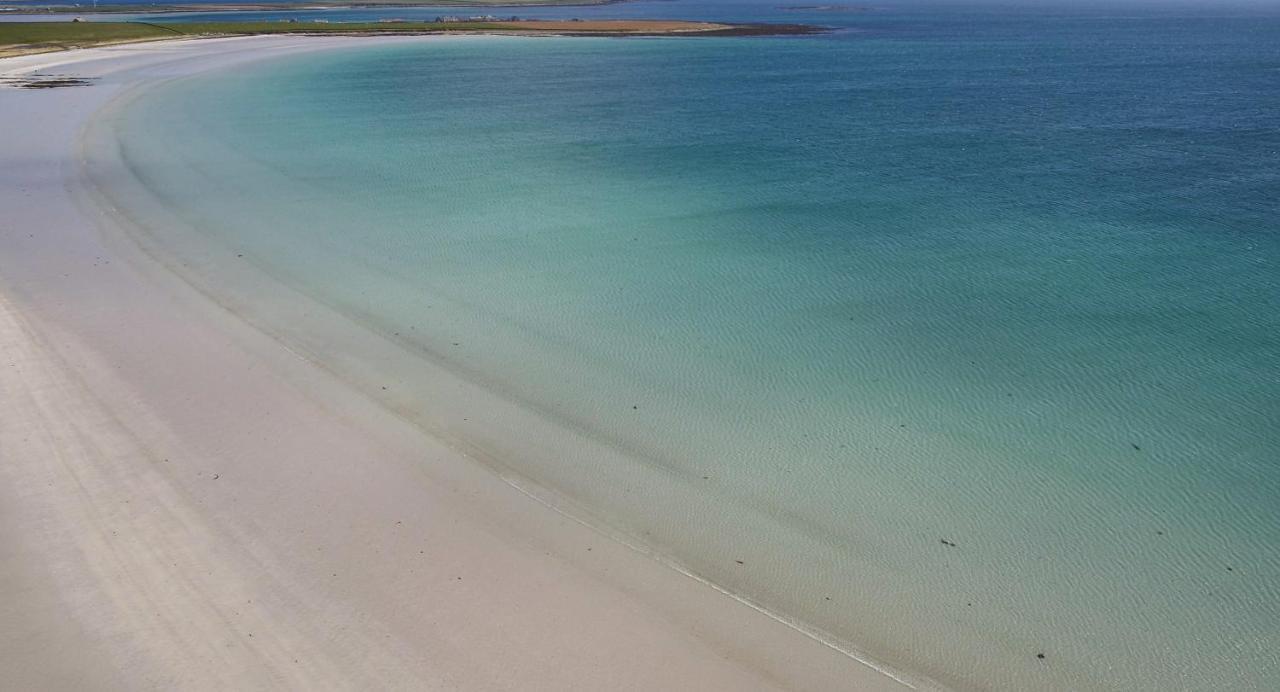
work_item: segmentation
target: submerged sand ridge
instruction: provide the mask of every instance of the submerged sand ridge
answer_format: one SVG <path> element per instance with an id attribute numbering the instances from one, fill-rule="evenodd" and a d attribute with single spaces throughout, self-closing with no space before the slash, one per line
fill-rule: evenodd
<path id="1" fill-rule="evenodd" d="M 366 45 L 358 39 L 277 37 L 157 43 L 0 60 L 0 71 L 11 76 L 66 75 L 91 82 L 81 89 L 0 89 L 9 129 L 0 170 L 0 344 L 0 480 L 2 617 L 9 625 L 0 643 L 0 686 L 18 689 L 177 687 L 187 688 L 742 689 L 896 689 L 896 681 L 803 634 L 539 504 L 450 447 L 411 426 L 198 293 L 130 243 L 82 191 L 76 142 L 84 124 L 115 97 L 153 81 L 288 53 Z"/>

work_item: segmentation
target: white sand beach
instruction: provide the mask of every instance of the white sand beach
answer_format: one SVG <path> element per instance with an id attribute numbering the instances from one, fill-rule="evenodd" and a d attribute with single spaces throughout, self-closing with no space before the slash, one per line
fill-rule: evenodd
<path id="1" fill-rule="evenodd" d="M 123 689 L 355 689 L 594 690 L 903 689 L 905 684 L 692 577 L 683 574 L 541 504 L 462 452 L 432 437 L 205 297 L 108 225 L 85 191 L 78 140 L 87 123 L 115 98 L 158 81 L 300 51 L 349 49 L 376 40 L 471 40 L 454 38 L 257 37 L 149 43 L 0 59 L 0 75 L 61 74 L 95 79 L 89 87 L 0 90 L 0 542 L 0 688 L 20 690 Z"/>

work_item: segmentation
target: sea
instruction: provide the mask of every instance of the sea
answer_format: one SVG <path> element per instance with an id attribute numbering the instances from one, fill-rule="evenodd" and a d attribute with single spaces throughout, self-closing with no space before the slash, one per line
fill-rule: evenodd
<path id="1" fill-rule="evenodd" d="M 677 0 L 584 7 L 481 9 L 524 17 L 659 18 L 816 24 L 831 29 L 817 36 L 618 38 L 484 37 L 367 45 L 276 58 L 157 84 L 118 106 L 98 134 L 115 146 L 121 166 L 100 187 L 138 217 L 151 243 L 176 258 L 221 252 L 409 356 L 377 364 L 337 332 L 310 333 L 264 296 L 219 281 L 219 261 L 171 262 L 243 315 L 421 425 L 562 510 L 854 656 L 924 687 L 1005 690 L 1280 690 L 1280 6 L 1273 3 L 1005 3 L 755 0 Z M 459 14 L 458 8 L 236 13 L 173 18 L 369 20 Z M 396 377 L 368 382 L 371 368 Z"/>

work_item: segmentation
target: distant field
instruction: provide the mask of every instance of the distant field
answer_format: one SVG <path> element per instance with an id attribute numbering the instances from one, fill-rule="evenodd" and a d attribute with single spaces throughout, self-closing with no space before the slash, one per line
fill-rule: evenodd
<path id="1" fill-rule="evenodd" d="M 696 33 L 769 33 L 769 27 L 751 27 L 697 22 L 645 20 L 540 21 L 527 20 L 500 22 L 404 22 L 336 23 L 267 21 L 253 22 L 202 22 L 169 24 L 134 22 L 0 22 L 0 56 L 52 51 L 133 41 L 185 37 L 263 34 L 384 34 L 456 32 L 492 32 L 621 35 L 685 34 Z M 779 26 L 776 33 L 796 33 L 797 27 Z"/>
<path id="2" fill-rule="evenodd" d="M 191 4 L 181 2 L 169 3 L 129 3 L 101 5 L 93 9 L 94 13 L 136 13 L 192 12 L 274 10 L 325 7 L 403 7 L 426 6 L 479 7 L 510 6 L 548 6 L 609 4 L 624 0 L 311 0 L 307 1 L 293 0 L 247 0 L 243 2 L 230 0 L 226 2 Z M 82 13 L 86 11 L 84 4 L 67 3 L 59 4 L 0 3 L 0 10 L 19 13 Z"/>
<path id="3" fill-rule="evenodd" d="M 631 33 L 673 33 L 721 30 L 734 28 L 730 25 L 679 21 L 635 20 L 550 21 L 523 20 L 487 22 L 385 22 L 363 23 L 325 23 L 303 22 L 292 23 L 276 21 L 252 22 L 199 22 L 158 25 L 176 32 L 194 35 L 304 33 L 401 33 L 491 31 L 624 34 Z"/>
<path id="4" fill-rule="evenodd" d="M 137 23 L 42 22 L 18 23 L 0 22 L 0 56 L 20 53 L 59 50 L 91 45 L 169 37 L 174 37 L 177 32 L 162 27 Z M 27 46 L 34 50 L 21 50 Z"/>

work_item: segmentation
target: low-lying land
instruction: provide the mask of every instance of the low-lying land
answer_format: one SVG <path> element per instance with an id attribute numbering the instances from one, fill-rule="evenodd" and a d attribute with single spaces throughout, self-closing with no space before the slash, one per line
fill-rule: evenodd
<path id="1" fill-rule="evenodd" d="M 627 0 L 287 0 L 238 3 L 231 0 L 226 3 L 174 3 L 170 4 L 130 3 L 100 5 L 93 9 L 94 14 L 153 14 L 167 12 L 277 12 L 281 10 L 375 8 L 468 8 L 539 8 L 543 6 L 613 5 Z M 84 4 L 70 3 L 60 4 L 0 3 L 0 12 L 31 14 L 84 14 Z"/>
<path id="2" fill-rule="evenodd" d="M 121 43 L 163 39 L 266 34 L 391 35 L 448 33 L 486 33 L 570 35 L 579 36 L 743 35 L 795 34 L 810 33 L 818 29 L 809 26 L 760 24 L 742 25 L 702 22 L 657 20 L 519 20 L 513 21 L 463 22 L 431 22 L 389 21 L 358 23 L 334 23 L 295 21 L 156 23 L 140 22 L 0 22 L 0 57 Z"/>
<path id="3" fill-rule="evenodd" d="M 194 4 L 181 3 L 163 4 L 134 3 L 102 5 L 93 8 L 94 13 L 150 14 L 166 12 L 257 11 L 272 11 L 320 8 L 404 7 L 441 6 L 457 7 L 566 6 L 583 6 L 611 4 L 625 0 L 309 0 L 305 1 L 289 0 L 254 2 L 236 2 L 232 0 L 224 3 Z M 82 14 L 87 10 L 83 4 L 71 3 L 60 4 L 0 3 L 0 11 L 20 13 Z"/>
<path id="4" fill-rule="evenodd" d="M 174 38 L 176 32 L 159 26 L 137 23 L 37 22 L 10 23 L 0 23 L 0 57 L 28 53 L 35 53 L 115 43 L 163 38 Z"/>

